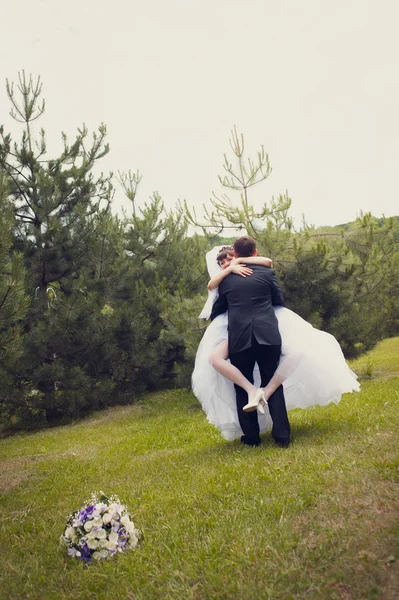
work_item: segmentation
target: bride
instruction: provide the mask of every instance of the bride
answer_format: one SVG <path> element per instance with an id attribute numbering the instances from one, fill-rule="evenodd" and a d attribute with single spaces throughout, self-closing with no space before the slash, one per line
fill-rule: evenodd
<path id="1" fill-rule="evenodd" d="M 257 408 L 260 431 L 265 432 L 272 428 L 272 421 L 267 408 L 267 400 L 279 386 L 283 385 L 287 411 L 294 409 L 339 402 L 343 393 L 360 390 L 356 375 L 349 369 L 337 340 L 331 335 L 315 328 L 295 313 L 285 307 L 275 306 L 275 311 L 282 340 L 282 347 L 280 363 L 273 377 L 265 388 L 259 389 L 260 380 L 259 373 L 255 368 L 254 383 L 247 380 L 238 369 L 228 361 L 227 313 L 220 315 L 213 320 L 206 330 L 198 349 L 192 379 L 192 388 L 211 424 L 217 427 L 225 439 L 230 441 L 241 436 L 242 432 L 238 419 L 233 382 L 243 388 L 248 394 L 249 401 L 244 410 L 253 410 Z M 218 296 L 217 287 L 224 277 L 233 272 L 243 277 L 251 276 L 251 264 L 261 264 L 270 268 L 273 262 L 268 258 L 258 256 L 234 258 L 232 247 L 215 247 L 206 256 L 209 275 L 211 279 L 208 284 L 209 294 L 199 318 L 209 319 L 214 301 Z"/>

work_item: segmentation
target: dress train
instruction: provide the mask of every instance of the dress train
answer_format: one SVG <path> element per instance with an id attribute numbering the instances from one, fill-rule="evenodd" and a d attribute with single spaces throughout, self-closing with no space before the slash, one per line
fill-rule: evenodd
<path id="1" fill-rule="evenodd" d="M 361 390 L 356 375 L 348 366 L 339 344 L 333 335 L 317 329 L 294 312 L 284 307 L 274 307 L 282 339 L 282 354 L 278 371 L 287 375 L 283 385 L 287 411 L 294 409 L 340 402 L 343 393 Z M 209 356 L 220 342 L 227 339 L 228 314 L 226 313 L 215 318 L 205 332 L 198 349 L 192 379 L 193 392 L 200 402 L 209 422 L 217 428 L 225 439 L 230 441 L 242 436 L 237 414 L 234 385 L 215 370 L 209 362 Z M 264 415 L 258 414 L 260 431 L 264 432 L 272 429 L 272 422 L 267 407 Z M 259 388 L 260 380 L 258 369 L 254 370 L 254 383 Z"/>

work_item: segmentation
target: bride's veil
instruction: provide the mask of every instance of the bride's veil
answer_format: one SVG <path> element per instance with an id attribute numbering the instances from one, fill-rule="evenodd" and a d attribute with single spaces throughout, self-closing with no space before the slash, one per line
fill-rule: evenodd
<path id="1" fill-rule="evenodd" d="M 206 254 L 206 259 L 207 267 L 210 278 L 214 277 L 217 274 L 222 270 L 217 262 L 216 258 L 220 251 L 224 246 L 216 246 Z M 218 288 L 214 289 L 215 290 L 208 291 L 208 297 L 206 302 L 198 318 L 209 319 L 211 315 L 212 309 L 214 303 L 218 297 Z"/>

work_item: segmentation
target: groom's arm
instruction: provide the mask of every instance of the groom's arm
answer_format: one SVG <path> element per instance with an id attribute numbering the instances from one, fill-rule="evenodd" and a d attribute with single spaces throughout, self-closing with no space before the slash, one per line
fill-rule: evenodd
<path id="1" fill-rule="evenodd" d="M 275 306 L 281 306 L 285 307 L 285 303 L 283 294 L 278 283 L 277 278 L 275 274 L 275 271 L 271 269 L 270 272 L 272 283 L 271 289 L 272 291 L 272 305 Z"/>

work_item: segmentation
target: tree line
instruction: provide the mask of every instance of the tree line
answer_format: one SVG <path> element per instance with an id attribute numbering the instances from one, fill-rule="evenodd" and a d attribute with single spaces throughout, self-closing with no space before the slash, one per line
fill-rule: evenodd
<path id="1" fill-rule="evenodd" d="M 245 158 L 243 138 L 233 131 L 231 141 L 233 162 L 226 156 L 221 184 L 228 194 L 215 197 L 199 218 L 186 203 L 167 211 L 157 192 L 145 204 L 138 204 L 139 172 L 102 175 L 98 166 L 109 151 L 106 128 L 103 124 L 91 135 L 83 125 L 70 142 L 64 133 L 62 154 L 49 159 L 44 129 L 35 136 L 33 124 L 45 111 L 40 78 L 35 80 L 21 72 L 16 88 L 8 80 L 6 88 L 13 118 L 20 123 L 22 134 L 17 142 L 0 127 L 0 419 L 2 427 L 42 425 L 66 418 L 75 418 L 97 408 L 132 402 L 144 392 L 167 387 L 189 387 L 196 349 L 206 324 L 197 318 L 206 297 L 205 253 L 215 244 L 229 241 L 232 232 L 247 232 L 256 238 L 260 252 L 272 257 L 288 306 L 318 327 L 335 334 L 348 358 L 369 348 L 380 339 L 399 332 L 398 219 L 377 220 L 366 214 L 349 226 L 321 232 L 304 224 L 297 232 L 289 215 L 291 199 L 285 194 L 255 209 L 250 200 L 251 187 L 262 183 L 270 174 L 269 158 L 263 147 L 254 160 Z M 110 210 L 117 180 L 122 186 L 132 205 L 131 215 L 117 216 Z"/>

